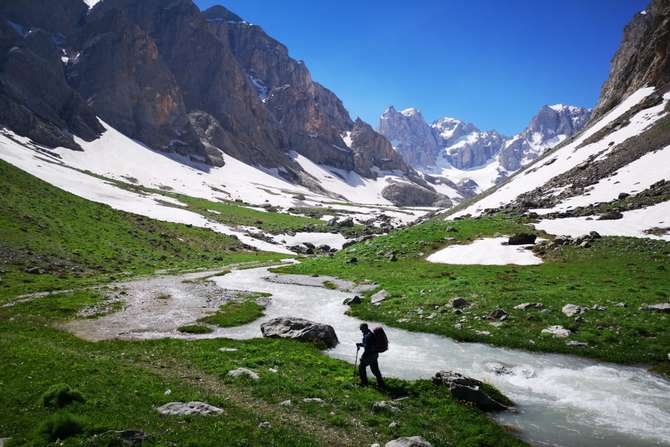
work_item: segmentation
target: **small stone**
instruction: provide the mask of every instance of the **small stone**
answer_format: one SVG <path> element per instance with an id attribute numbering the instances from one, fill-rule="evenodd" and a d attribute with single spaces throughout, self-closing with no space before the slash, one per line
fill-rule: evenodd
<path id="1" fill-rule="evenodd" d="M 268 371 L 272 373 L 278 373 L 278 369 L 276 368 L 268 368 Z"/>
<path id="2" fill-rule="evenodd" d="M 392 421 L 388 426 L 388 428 L 393 429 L 399 426 L 398 422 L 396 421 Z"/>
<path id="3" fill-rule="evenodd" d="M 571 335 L 571 331 L 559 325 L 555 325 L 544 329 L 540 332 L 543 334 L 548 334 L 553 336 L 557 338 L 566 338 Z"/>
<path id="4" fill-rule="evenodd" d="M 468 301 L 463 298 L 459 297 L 455 297 L 450 300 L 449 303 L 450 306 L 455 309 L 462 309 L 470 306 L 471 305 Z"/>
<path id="5" fill-rule="evenodd" d="M 192 402 L 171 402 L 157 408 L 157 410 L 160 414 L 176 416 L 197 415 L 214 415 L 223 413 L 223 409 L 213 406 L 203 402 L 194 401 Z"/>
<path id="6" fill-rule="evenodd" d="M 566 341 L 566 345 L 572 347 L 587 347 L 589 346 L 588 343 L 579 341 L 569 340 L 570 341 Z"/>
<path id="7" fill-rule="evenodd" d="M 628 307 L 626 306 L 628 305 L 624 302 L 620 302 L 614 305 L 617 307 L 624 308 Z"/>
<path id="8" fill-rule="evenodd" d="M 229 371 L 227 375 L 230 377 L 238 378 L 239 377 L 247 377 L 255 381 L 260 379 L 259 375 L 255 372 L 247 368 L 239 368 Z"/>
<path id="9" fill-rule="evenodd" d="M 584 313 L 587 309 L 583 307 L 577 305 L 571 304 L 566 304 L 562 309 L 562 313 L 566 315 L 567 317 L 571 317 Z"/>
<path id="10" fill-rule="evenodd" d="M 651 312 L 670 313 L 670 303 L 657 303 L 659 304 L 647 305 L 642 305 L 641 310 L 649 311 Z"/>
<path id="11" fill-rule="evenodd" d="M 259 423 L 258 428 L 263 429 L 269 429 L 272 427 L 271 423 L 267 421 L 262 421 L 264 422 Z"/>
<path id="12" fill-rule="evenodd" d="M 538 302 L 539 303 L 524 303 L 514 306 L 514 309 L 521 310 L 525 311 L 532 308 L 537 309 L 543 309 L 544 305 L 543 304 Z"/>
<path id="13" fill-rule="evenodd" d="M 597 305 L 593 305 L 591 309 L 595 311 L 607 311 L 607 307 L 596 304 Z"/>
<path id="14" fill-rule="evenodd" d="M 167 389 L 164 393 L 164 395 L 166 395 L 167 396 L 172 394 L 172 393 L 171 389 Z"/>
<path id="15" fill-rule="evenodd" d="M 490 313 L 488 314 L 487 318 L 495 320 L 503 320 L 507 319 L 508 315 L 508 314 L 505 310 L 501 308 L 497 308 Z"/>
<path id="16" fill-rule="evenodd" d="M 483 331 L 477 330 L 476 329 L 475 334 L 482 336 L 489 336 L 492 334 L 488 331 Z"/>
<path id="17" fill-rule="evenodd" d="M 239 350 L 235 348 L 229 348 L 223 347 L 218 349 L 220 350 L 218 351 L 223 352 L 236 352 Z"/>
<path id="18" fill-rule="evenodd" d="M 344 305 L 355 305 L 363 303 L 362 302 L 362 298 L 361 300 L 360 296 L 356 295 L 356 296 L 348 298 L 346 298 L 343 302 Z"/>
<path id="19" fill-rule="evenodd" d="M 398 438 L 389 442 L 385 444 L 385 447 L 431 447 L 433 446 L 423 438 L 419 436 L 414 436 L 410 437 L 406 437 Z"/>
<path id="20" fill-rule="evenodd" d="M 371 296 L 371 304 L 376 305 L 380 305 L 382 301 L 386 300 L 388 298 L 389 294 L 384 290 L 380 290 L 380 291 Z"/>
<path id="21" fill-rule="evenodd" d="M 285 407 L 288 407 L 292 405 L 292 401 L 290 400 L 285 400 L 281 402 L 280 401 L 279 406 Z"/>
<path id="22" fill-rule="evenodd" d="M 303 398 L 303 402 L 310 403 L 322 403 L 324 402 L 323 399 L 319 398 Z"/>
<path id="23" fill-rule="evenodd" d="M 378 401 L 373 404 L 372 408 L 373 412 L 383 412 L 396 413 L 400 412 L 400 409 L 392 403 L 387 401 Z"/>

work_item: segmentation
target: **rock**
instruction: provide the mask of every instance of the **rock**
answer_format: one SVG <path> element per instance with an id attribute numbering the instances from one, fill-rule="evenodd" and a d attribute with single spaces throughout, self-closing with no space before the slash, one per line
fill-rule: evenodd
<path id="1" fill-rule="evenodd" d="M 498 308 L 488 314 L 487 318 L 495 320 L 503 320 L 507 319 L 508 315 L 508 314 L 505 310 L 501 308 Z"/>
<path id="2" fill-rule="evenodd" d="M 524 303 L 514 306 L 514 309 L 521 310 L 525 311 L 529 309 L 543 309 L 544 307 L 543 303 Z"/>
<path id="3" fill-rule="evenodd" d="M 404 437 L 398 438 L 389 442 L 385 444 L 385 447 L 432 447 L 432 445 L 423 438 L 419 436 L 414 436 L 410 437 Z"/>
<path id="4" fill-rule="evenodd" d="M 273 319 L 262 324 L 261 331 L 264 337 L 293 339 L 297 340 L 310 342 L 328 348 L 334 348 L 339 342 L 333 327 L 329 325 L 322 324 L 299 318 L 285 317 Z"/>
<path id="5" fill-rule="evenodd" d="M 596 304 L 591 307 L 591 310 L 598 311 L 607 311 L 607 307 L 600 305 Z"/>
<path id="6" fill-rule="evenodd" d="M 461 309 L 469 307 L 472 304 L 463 298 L 459 297 L 455 297 L 450 300 L 449 303 L 450 306 L 455 309 Z"/>
<path id="7" fill-rule="evenodd" d="M 344 305 L 355 305 L 363 303 L 362 302 L 362 298 L 361 300 L 360 296 L 356 295 L 356 296 L 348 298 L 346 298 L 343 302 Z"/>
<path id="8" fill-rule="evenodd" d="M 643 305 L 641 309 L 646 311 L 655 312 L 666 313 L 670 313 L 670 303 L 657 303 L 659 304 L 647 305 Z"/>
<path id="9" fill-rule="evenodd" d="M 223 409 L 201 402 L 194 401 L 186 403 L 180 402 L 171 402 L 157 408 L 157 410 L 160 414 L 176 416 L 197 415 L 214 415 L 223 413 Z"/>
<path id="10" fill-rule="evenodd" d="M 218 351 L 223 352 L 236 352 L 239 350 L 236 348 L 229 348 L 223 347 L 218 349 L 220 350 Z"/>
<path id="11" fill-rule="evenodd" d="M 601 237 L 601 236 L 598 232 L 594 231 L 591 231 L 589 234 L 589 236 L 593 239 L 600 239 Z"/>
<path id="12" fill-rule="evenodd" d="M 303 402 L 310 403 L 324 403 L 323 399 L 319 398 L 303 398 Z"/>
<path id="13" fill-rule="evenodd" d="M 260 379 L 259 375 L 255 372 L 247 368 L 239 368 L 232 370 L 227 373 L 227 376 L 235 378 L 243 377 L 247 377 L 255 381 Z"/>
<path id="14" fill-rule="evenodd" d="M 559 325 L 555 325 L 544 329 L 540 332 L 543 334 L 548 334 L 553 336 L 557 338 L 566 338 L 571 335 L 571 331 Z"/>
<path id="15" fill-rule="evenodd" d="M 488 331 L 474 330 L 476 331 L 474 331 L 476 335 L 485 336 L 489 336 L 492 334 Z"/>
<path id="16" fill-rule="evenodd" d="M 400 409 L 391 402 L 387 401 L 378 401 L 373 403 L 372 410 L 374 412 L 381 412 L 396 413 L 400 412 Z"/>
<path id="17" fill-rule="evenodd" d="M 388 428 L 393 429 L 398 427 L 399 425 L 400 424 L 396 421 L 393 421 L 389 423 Z"/>
<path id="18" fill-rule="evenodd" d="M 588 343 L 584 342 L 577 341 L 573 340 L 568 340 L 570 341 L 566 341 L 566 345 L 572 347 L 587 347 L 589 346 Z"/>
<path id="19" fill-rule="evenodd" d="M 292 406 L 292 401 L 290 400 L 285 400 L 281 402 L 280 401 L 279 406 L 286 407 Z"/>
<path id="20" fill-rule="evenodd" d="M 273 427 L 269 421 L 264 421 L 258 424 L 258 426 L 259 429 L 269 429 Z"/>
<path id="21" fill-rule="evenodd" d="M 129 447 L 139 447 L 146 444 L 144 443 L 150 438 L 145 432 L 138 430 L 123 430 L 119 431 L 109 430 L 95 435 L 90 438 L 91 445 Z M 2 439 L 0 439 L 0 447 L 4 446 L 3 445 Z"/>
<path id="22" fill-rule="evenodd" d="M 580 249 L 581 248 L 590 248 L 590 246 L 591 246 L 589 241 L 584 241 L 579 244 Z"/>
<path id="23" fill-rule="evenodd" d="M 596 220 L 616 220 L 621 219 L 623 218 L 623 214 L 621 212 L 617 211 L 611 211 L 598 216 L 600 217 Z"/>
<path id="24" fill-rule="evenodd" d="M 4 445 L 12 438 L 8 437 L 6 438 L 0 438 L 0 447 L 4 447 Z"/>
<path id="25" fill-rule="evenodd" d="M 518 233 L 509 237 L 508 244 L 511 245 L 525 245 L 534 244 L 537 237 L 536 235 L 529 233 Z"/>
<path id="26" fill-rule="evenodd" d="M 627 307 L 627 304 L 624 302 L 620 302 L 615 304 L 616 307 L 625 308 Z"/>
<path id="27" fill-rule="evenodd" d="M 460 400 L 472 403 L 480 409 L 484 411 L 502 411 L 508 409 L 508 407 L 498 402 L 492 398 L 482 390 L 483 383 L 476 379 L 451 371 L 438 371 L 433 378 L 433 382 L 435 385 L 448 387 L 453 397 Z"/>
<path id="28" fill-rule="evenodd" d="M 585 313 L 587 310 L 587 308 L 580 306 L 572 304 L 566 304 L 562 309 L 562 313 L 564 314 L 568 317 L 572 317 L 581 314 Z"/>
<path id="29" fill-rule="evenodd" d="M 371 304 L 376 305 L 378 305 L 383 301 L 387 299 L 389 295 L 387 291 L 383 290 L 380 290 L 380 291 L 371 296 Z"/>

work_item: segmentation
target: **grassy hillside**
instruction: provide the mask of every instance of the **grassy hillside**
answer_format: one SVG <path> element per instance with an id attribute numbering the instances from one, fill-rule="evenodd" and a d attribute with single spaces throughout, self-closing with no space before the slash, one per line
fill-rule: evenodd
<path id="1" fill-rule="evenodd" d="M 656 363 L 667 359 L 670 348 L 670 315 L 639 310 L 641 305 L 670 301 L 670 243 L 657 240 L 607 237 L 595 241 L 590 248 L 567 246 L 544 255 L 544 264 L 535 266 L 476 266 L 433 264 L 424 260 L 425 256 L 449 244 L 462 244 L 480 237 L 511 233 L 521 229 L 532 230 L 510 219 L 496 218 L 481 218 L 450 222 L 435 220 L 381 237 L 362 245 L 353 246 L 330 258 L 313 259 L 280 270 L 297 273 L 331 275 L 349 279 L 375 281 L 392 296 L 377 307 L 366 301 L 350 311 L 359 318 L 385 322 L 398 327 L 442 334 L 464 341 L 478 341 L 526 349 L 570 353 L 614 361 Z M 565 340 L 541 334 L 541 330 L 551 325 L 562 325 L 574 332 L 569 339 L 588 343 L 589 347 L 570 347 Z M 589 310 L 578 319 L 566 317 L 560 310 L 567 303 L 592 307 L 596 305 L 607 307 L 604 311 Z M 474 304 L 462 314 L 455 313 L 447 304 L 453 297 L 462 297 Z M 493 326 L 486 316 L 499 306 L 509 313 L 510 318 L 499 325 Z M 546 310 L 517 310 L 513 307 L 524 302 L 542 302 Z"/>
<path id="2" fill-rule="evenodd" d="M 245 250 L 237 239 L 208 230 L 185 225 L 161 222 L 140 216 L 114 210 L 108 206 L 91 202 L 58 189 L 0 160 L 0 278 L 0 301 L 22 293 L 42 290 L 66 288 L 75 285 L 105 281 L 122 276 L 151 273 L 158 269 L 192 269 L 240 262 L 276 260 L 286 256 Z"/>
<path id="3" fill-rule="evenodd" d="M 172 445 L 189 446 L 334 446 L 369 445 L 374 442 L 384 442 L 397 436 L 423 435 L 437 446 L 524 446 L 478 410 L 455 402 L 445 389 L 436 387 L 427 381 L 411 382 L 391 380 L 389 394 L 353 385 L 352 365 L 328 357 L 309 345 L 282 340 L 233 341 L 229 340 L 124 342 L 119 341 L 94 343 L 85 342 L 51 327 L 54 322 L 71 318 L 80 307 L 96 301 L 97 297 L 89 292 L 79 292 L 0 309 L 0 380 L 5 391 L 0 394 L 0 435 L 14 437 L 12 445 L 45 446 L 49 436 L 42 431 L 46 422 L 70 413 L 82 432 L 57 445 L 104 445 L 95 436 L 111 436 L 110 431 L 129 429 L 141 430 L 150 436 L 146 446 Z M 201 417 L 165 417 L 158 414 L 154 407 L 173 401 L 204 401 L 225 409 L 223 416 Z M 86 402 L 70 404 L 61 409 L 45 407 L 41 400 L 43 393 L 56 384 L 66 384 L 81 393 Z M 397 404 L 400 413 L 372 411 L 373 402 L 400 396 L 410 396 Z M 227 372 L 238 367 L 250 368 L 260 375 L 259 381 L 229 378 Z M 304 402 L 303 398 L 320 398 L 324 402 Z M 264 421 L 270 422 L 271 428 L 258 427 Z M 238 349 L 234 352 L 221 352 L 219 348 Z M 388 426 L 394 421 L 399 422 L 396 427 Z M 279 405 L 289 399 L 290 405 Z"/>
<path id="4" fill-rule="evenodd" d="M 518 446 L 525 445 L 477 410 L 454 401 L 445 389 L 435 387 L 429 381 L 409 382 L 390 380 L 390 392 L 354 386 L 352 365 L 330 358 L 309 345 L 282 340 L 189 340 L 86 342 L 59 329 L 59 324 L 99 301 L 105 290 L 81 289 L 22 302 L 0 310 L 0 438 L 10 437 L 9 446 L 126 446 L 120 438 L 122 430 L 137 430 L 147 437 L 142 446 L 335 446 L 368 445 L 401 436 L 422 435 L 436 446 Z M 79 198 L 55 188 L 0 161 L 0 226 L 1 294 L 3 301 L 25 291 L 65 289 L 163 269 L 178 270 L 243 262 L 275 260 L 283 255 L 245 251 L 236 240 L 207 230 L 165 223 L 121 212 Z M 168 402 L 200 400 L 223 408 L 224 415 L 205 417 L 174 417 L 158 415 L 156 407 Z M 224 308 L 212 318 L 225 325 L 248 321 L 259 309 Z M 374 412 L 372 403 L 402 396 L 408 398 L 398 403 L 399 413 Z M 227 372 L 238 367 L 249 367 L 260 375 L 259 381 L 229 378 Z M 322 402 L 305 402 L 304 398 L 320 398 Z M 289 399 L 291 405 L 279 405 Z"/>

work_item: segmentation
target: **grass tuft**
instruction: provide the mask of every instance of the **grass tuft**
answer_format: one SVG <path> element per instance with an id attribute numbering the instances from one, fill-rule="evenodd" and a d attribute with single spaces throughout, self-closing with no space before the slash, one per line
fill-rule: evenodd
<path id="1" fill-rule="evenodd" d="M 73 389 L 67 384 L 54 384 L 42 396 L 42 402 L 45 407 L 52 408 L 62 408 L 76 402 L 83 403 L 85 400 L 82 394 L 77 390 Z"/>

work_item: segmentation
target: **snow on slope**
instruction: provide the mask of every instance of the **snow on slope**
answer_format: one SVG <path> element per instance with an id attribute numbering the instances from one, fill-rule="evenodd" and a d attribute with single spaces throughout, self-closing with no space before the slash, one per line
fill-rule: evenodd
<path id="1" fill-rule="evenodd" d="M 566 235 L 577 237 L 596 230 L 600 235 L 612 236 L 620 236 L 641 237 L 670 240 L 670 202 L 666 201 L 649 207 L 623 212 L 623 219 L 611 220 L 587 220 L 587 217 L 583 217 L 552 219 L 544 219 L 534 226 L 551 234 Z M 664 235 L 655 235 L 644 232 L 653 228 L 662 228 L 669 229 Z"/>
<path id="2" fill-rule="evenodd" d="M 63 190 L 92 201 L 109 205 L 115 209 L 146 216 L 155 219 L 163 221 L 188 224 L 199 227 L 208 228 L 221 233 L 237 237 L 242 242 L 262 250 L 286 253 L 292 253 L 282 246 L 268 243 L 248 236 L 225 225 L 207 220 L 199 214 L 187 210 L 161 204 L 161 201 L 178 204 L 170 198 L 158 194 L 148 195 L 143 195 L 125 190 L 98 178 L 70 168 L 54 159 L 50 159 L 45 155 L 40 155 L 16 142 L 30 144 L 29 140 L 13 134 L 11 139 L 6 135 L 0 133 L 0 158 L 13 165 Z"/>
<path id="3" fill-rule="evenodd" d="M 496 179 L 501 176 L 507 176 L 507 171 L 501 166 L 497 156 L 494 160 L 483 166 L 468 170 L 461 170 L 445 163 L 438 175 L 448 178 L 456 183 L 463 181 L 472 180 L 476 182 L 479 187 L 478 191 L 484 191 L 492 187 L 496 184 Z"/>
<path id="4" fill-rule="evenodd" d="M 588 194 L 569 197 L 552 208 L 530 210 L 540 215 L 558 212 L 564 212 L 572 208 L 587 206 L 595 204 L 613 201 L 622 193 L 633 194 L 641 192 L 661 180 L 670 179 L 670 146 L 648 153 L 604 178 L 594 185 L 587 188 Z"/>
<path id="5" fill-rule="evenodd" d="M 543 185 L 552 178 L 565 172 L 582 162 L 586 161 L 589 157 L 609 148 L 609 143 L 614 142 L 613 146 L 634 135 L 638 134 L 656 121 L 665 106 L 665 100 L 661 105 L 639 112 L 631 119 L 629 124 L 616 131 L 609 134 L 608 138 L 592 143 L 578 149 L 578 145 L 619 117 L 653 92 L 654 87 L 645 87 L 634 93 L 569 144 L 552 153 L 548 158 L 540 160 L 521 171 L 509 181 L 493 192 L 470 206 L 450 216 L 451 219 L 468 214 L 479 215 L 486 209 L 500 207 L 512 202 L 520 195 Z M 555 159 L 551 164 L 546 162 Z"/>
<path id="6" fill-rule="evenodd" d="M 542 259 L 536 256 L 527 246 L 507 245 L 508 237 L 492 238 L 480 239 L 466 245 L 462 245 L 458 244 L 449 246 L 428 256 L 426 260 L 433 263 L 438 263 L 462 265 L 506 265 L 510 264 L 523 265 L 536 265 L 542 263 Z"/>

